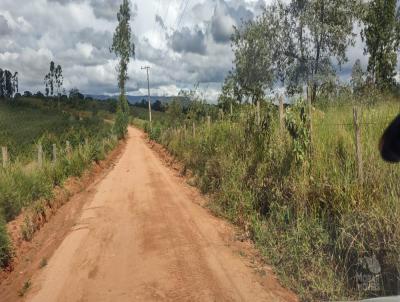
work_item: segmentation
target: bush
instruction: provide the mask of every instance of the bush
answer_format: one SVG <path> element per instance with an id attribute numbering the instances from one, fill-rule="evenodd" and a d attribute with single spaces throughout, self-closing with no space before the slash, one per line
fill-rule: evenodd
<path id="1" fill-rule="evenodd" d="M 118 110 L 116 116 L 115 123 L 113 129 L 114 133 L 116 134 L 119 139 L 121 139 L 125 137 L 127 133 L 127 127 L 129 123 L 129 119 L 128 115 L 124 113 L 120 110 Z"/>
<path id="2" fill-rule="evenodd" d="M 12 255 L 12 251 L 11 244 L 7 231 L 6 225 L 4 219 L 3 219 L 0 214 L 0 268 L 8 265 L 11 259 Z"/>

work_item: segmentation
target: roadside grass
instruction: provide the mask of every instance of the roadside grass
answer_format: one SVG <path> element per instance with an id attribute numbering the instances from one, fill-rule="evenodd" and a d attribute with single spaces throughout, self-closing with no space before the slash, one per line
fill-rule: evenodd
<path id="1" fill-rule="evenodd" d="M 200 190 L 213 196 L 210 208 L 220 215 L 241 226 L 254 241 L 270 264 L 272 264 L 284 285 L 292 289 L 305 301 L 356 299 L 375 294 L 357 289 L 354 268 L 361 257 L 376 255 L 383 270 L 399 273 L 400 235 L 400 219 L 399 188 L 400 168 L 381 161 L 378 149 L 379 139 L 390 120 L 399 113 L 399 100 L 383 97 L 377 101 L 350 104 L 343 101 L 317 103 L 313 112 L 313 128 L 311 153 L 303 141 L 296 140 L 287 130 L 280 131 L 277 108 L 266 103 L 262 105 L 261 124 L 257 125 L 254 110 L 251 106 L 244 105 L 232 115 L 222 120 L 215 120 L 209 129 L 206 124 L 198 122 L 195 135 L 183 127 L 169 128 L 161 123 L 154 123 L 151 128 L 145 123 L 136 120 L 135 124 L 145 129 L 151 138 L 164 145 L 195 174 L 196 183 Z M 361 132 L 364 174 L 364 183 L 360 185 L 356 164 L 352 105 L 362 106 Z M 389 286 L 383 294 L 389 294 L 394 290 L 392 280 L 382 277 Z M 298 120 L 302 110 L 289 109 Z"/>
<path id="2" fill-rule="evenodd" d="M 46 207 L 52 207 L 53 188 L 62 185 L 69 176 L 80 176 L 92 163 L 104 159 L 107 153 L 114 149 L 118 142 L 117 138 L 112 134 L 112 126 L 97 117 L 78 119 L 55 110 L 43 110 L 27 107 L 17 107 L 0 102 L 0 119 L 1 123 L 0 144 L 8 146 L 11 160 L 6 168 L 0 167 L 0 268 L 8 265 L 12 257 L 12 246 L 7 234 L 6 223 L 15 218 L 24 208 L 26 213 L 21 230 L 22 237 L 27 241 L 31 239 L 41 221 L 47 221 Z M 43 146 L 44 164 L 40 167 L 37 162 L 37 146 L 39 143 Z M 57 145 L 57 161 L 53 163 L 52 156 L 53 143 Z M 69 141 L 71 150 L 67 150 L 66 141 Z"/>
<path id="3" fill-rule="evenodd" d="M 12 255 L 12 248 L 10 240 L 8 236 L 6 226 L 4 220 L 0 214 L 0 267 L 4 267 L 7 266 L 11 259 Z"/>

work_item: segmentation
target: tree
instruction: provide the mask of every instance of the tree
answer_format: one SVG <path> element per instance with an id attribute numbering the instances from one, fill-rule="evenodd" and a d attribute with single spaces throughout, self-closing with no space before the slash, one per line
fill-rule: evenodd
<path id="1" fill-rule="evenodd" d="M 63 80 L 62 68 L 61 65 L 57 65 L 54 72 L 55 82 L 57 90 L 57 96 L 60 96 L 61 92 L 62 92 Z"/>
<path id="2" fill-rule="evenodd" d="M 230 72 L 226 78 L 225 78 L 220 96 L 218 98 L 218 105 L 223 108 L 224 112 L 230 110 L 231 106 L 232 106 L 237 103 L 241 103 L 242 97 L 239 91 L 241 91 L 240 90 L 235 79 L 235 74 L 231 72 Z"/>
<path id="3" fill-rule="evenodd" d="M 38 98 L 42 99 L 40 98 L 44 98 L 44 94 L 40 91 L 36 92 L 34 95 L 34 97 Z"/>
<path id="4" fill-rule="evenodd" d="M 49 85 L 50 85 L 49 83 L 50 79 L 48 74 L 46 74 L 44 78 L 45 89 L 45 93 L 46 97 L 48 97 L 50 92 Z"/>
<path id="5" fill-rule="evenodd" d="M 5 76 L 4 72 L 0 67 L 0 98 L 4 98 L 5 94 Z"/>
<path id="6" fill-rule="evenodd" d="M 69 94 L 69 98 L 71 99 L 80 100 L 84 100 L 84 95 L 81 93 L 80 93 L 79 89 L 75 88 L 71 88 L 73 89 L 70 89 Z"/>
<path id="7" fill-rule="evenodd" d="M 17 93 L 19 92 L 18 79 L 18 72 L 15 72 L 13 76 L 12 77 L 12 94 Z"/>
<path id="8" fill-rule="evenodd" d="M 32 97 L 32 93 L 29 91 L 25 91 L 23 94 L 24 97 Z"/>
<path id="9" fill-rule="evenodd" d="M 358 15 L 360 5 L 358 0 L 293 0 L 288 4 L 278 1 L 274 4 L 266 7 L 261 15 L 254 21 L 244 23 L 240 29 L 236 29 L 232 41 L 235 58 L 235 78 L 244 96 L 250 97 L 253 101 L 263 95 L 265 90 L 273 87 L 279 81 L 286 87 L 287 92 L 291 94 L 302 91 L 304 85 L 308 85 L 311 89 L 311 98 L 315 99 L 319 88 L 335 81 L 335 72 L 332 62 L 333 57 L 340 65 L 346 61 L 346 50 L 348 46 L 354 43 L 353 24 Z"/>
<path id="10" fill-rule="evenodd" d="M 235 68 L 233 75 L 240 91 L 240 95 L 246 96 L 246 99 L 254 103 L 264 96 L 265 89 L 270 88 L 274 85 L 277 75 L 276 69 L 278 60 L 276 55 L 278 48 L 272 45 L 273 41 L 277 41 L 280 32 L 279 21 L 279 7 L 275 5 L 271 5 L 265 9 L 263 15 L 256 20 L 243 23 L 241 27 L 234 29 L 234 33 L 232 37 L 232 46 L 235 57 L 234 62 Z"/>
<path id="11" fill-rule="evenodd" d="M 59 96 L 62 90 L 63 80 L 62 69 L 60 65 L 55 65 L 54 61 L 50 62 L 49 72 L 45 75 L 44 79 L 46 96 L 54 96 L 55 89 L 53 88 L 56 88 L 56 92 L 57 96 Z"/>
<path id="12" fill-rule="evenodd" d="M 160 100 L 156 100 L 152 105 L 152 109 L 156 111 L 162 111 L 163 107 L 162 109 L 162 104 Z"/>
<path id="13" fill-rule="evenodd" d="M 183 108 L 181 102 L 179 98 L 174 98 L 169 104 L 167 109 L 166 111 L 169 121 L 170 125 L 175 126 L 179 125 L 183 117 Z"/>
<path id="14" fill-rule="evenodd" d="M 383 89 L 393 88 L 395 82 L 397 59 L 397 52 L 399 48 L 399 41 L 400 21 L 399 10 L 396 16 L 396 0 L 371 0 L 368 5 L 364 20 L 365 27 L 361 35 L 365 41 L 366 45 L 364 52 L 370 54 L 367 71 L 369 76 L 378 88 Z"/>
<path id="15" fill-rule="evenodd" d="M 107 106 L 107 110 L 112 113 L 116 113 L 118 105 L 117 101 L 115 99 L 109 98 L 111 99 L 106 100 Z"/>
<path id="16" fill-rule="evenodd" d="M 361 62 L 358 58 L 352 68 L 351 82 L 353 90 L 353 93 L 358 94 L 359 94 L 361 90 L 364 85 L 364 73 L 361 64 Z"/>
<path id="17" fill-rule="evenodd" d="M 135 46 L 131 39 L 131 33 L 130 20 L 131 18 L 130 5 L 128 0 L 123 0 L 118 12 L 117 15 L 118 24 L 114 33 L 112 45 L 110 48 L 110 52 L 114 53 L 120 60 L 117 68 L 118 76 L 118 84 L 120 91 L 119 103 L 115 125 L 115 130 L 118 136 L 121 138 L 125 136 L 127 131 L 129 108 L 128 102 L 125 93 L 125 85 L 128 78 L 127 71 L 130 58 L 135 56 Z"/>
<path id="18" fill-rule="evenodd" d="M 5 76 L 4 75 L 5 79 L 5 97 L 10 98 L 13 94 L 13 87 L 14 89 L 13 83 L 13 79 L 12 81 L 13 76 L 11 72 L 9 70 L 5 70 L 4 72 Z"/>

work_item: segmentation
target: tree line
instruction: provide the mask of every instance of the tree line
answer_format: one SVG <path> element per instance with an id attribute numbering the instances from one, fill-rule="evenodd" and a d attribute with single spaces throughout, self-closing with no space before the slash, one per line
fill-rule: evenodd
<path id="1" fill-rule="evenodd" d="M 225 80 L 219 102 L 236 101 L 245 101 L 254 102 L 265 96 L 266 91 L 272 90 L 277 86 L 283 87 L 288 95 L 302 94 L 306 92 L 314 102 L 318 95 L 325 91 L 334 90 L 338 83 L 337 72 L 348 60 L 346 53 L 349 47 L 355 45 L 357 34 L 354 33 L 356 24 L 361 29 L 359 34 L 365 43 L 364 55 L 369 55 L 367 71 L 363 71 L 359 60 L 354 64 L 352 85 L 356 90 L 365 85 L 372 86 L 382 91 L 391 90 L 397 85 L 395 80 L 400 38 L 400 8 L 396 7 L 396 0 L 372 0 L 367 2 L 359 0 L 293 0 L 289 2 L 276 1 L 264 8 L 262 14 L 254 20 L 244 22 L 235 29 L 231 39 L 234 56 L 234 67 Z"/>

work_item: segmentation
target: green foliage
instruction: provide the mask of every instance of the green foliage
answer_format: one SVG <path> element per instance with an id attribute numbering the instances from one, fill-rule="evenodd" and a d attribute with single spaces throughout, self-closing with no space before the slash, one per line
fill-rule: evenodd
<path id="1" fill-rule="evenodd" d="M 9 239 L 5 222 L 0 212 L 0 267 L 4 267 L 8 265 L 9 261 L 11 260 L 12 252 L 11 244 Z"/>
<path id="2" fill-rule="evenodd" d="M 285 86 L 291 95 L 302 91 L 304 85 L 310 85 L 312 92 L 312 97 L 315 101 L 317 90 L 324 85 L 334 83 L 336 74 L 332 64 L 333 58 L 341 64 L 346 61 L 346 48 L 354 42 L 353 25 L 359 14 L 359 1 L 355 0 L 318 0 L 296 1 L 287 2 L 278 1 L 266 7 L 261 15 L 254 20 L 246 22 L 236 29 L 232 39 L 232 45 L 235 57 L 234 61 L 235 67 L 233 74 L 239 102 L 243 96 L 254 102 L 263 97 L 266 89 L 271 88 L 279 81 Z"/>
<path id="3" fill-rule="evenodd" d="M 166 112 L 168 119 L 169 124 L 173 126 L 176 126 L 180 124 L 183 118 L 183 109 L 181 101 L 178 99 L 173 99 L 169 104 L 167 109 Z"/>
<path id="4" fill-rule="evenodd" d="M 302 163 L 307 160 L 308 155 L 310 150 L 310 141 L 309 124 L 310 120 L 306 113 L 306 105 L 303 99 L 297 102 L 286 111 L 285 119 L 286 127 L 293 140 L 293 152 L 297 163 Z"/>
<path id="5" fill-rule="evenodd" d="M 114 134 L 116 134 L 119 139 L 121 139 L 125 137 L 127 133 L 127 127 L 129 123 L 129 117 L 126 113 L 119 109 L 118 108 L 116 115 L 114 126 L 113 125 L 113 130 Z"/>
<path id="6" fill-rule="evenodd" d="M 238 106 L 236 114 L 228 119 L 214 120 L 209 130 L 207 123 L 198 123 L 195 137 L 181 126 L 177 128 L 162 127 L 155 137 L 195 175 L 194 183 L 205 193 L 211 194 L 213 198 L 209 205 L 215 212 L 241 226 L 257 244 L 267 259 L 274 267 L 284 285 L 295 290 L 303 300 L 308 301 L 357 299 L 366 296 L 369 292 L 362 292 L 353 287 L 351 268 L 358 257 L 371 254 L 380 255 L 379 261 L 387 268 L 397 270 L 399 260 L 393 256 L 400 253 L 400 229 L 398 225 L 400 214 L 398 180 L 400 176 L 400 168 L 386 164 L 380 158 L 377 146 L 382 130 L 382 124 L 387 124 L 398 112 L 398 100 L 390 100 L 387 96 L 370 94 L 363 97 L 362 147 L 364 162 L 364 186 L 360 187 L 356 172 L 353 119 L 348 99 L 317 103 L 313 109 L 313 134 L 312 149 L 309 134 L 309 115 L 303 100 L 286 109 L 285 129 L 282 133 L 279 127 L 277 107 L 262 102 L 261 111 L 261 123 L 257 123 L 254 107 L 246 104 Z"/>
<path id="7" fill-rule="evenodd" d="M 354 93 L 359 95 L 361 93 L 362 89 L 365 84 L 364 75 L 364 73 L 362 69 L 361 62 L 358 58 L 353 66 L 352 71 L 351 82 L 353 90 Z"/>
<path id="8" fill-rule="evenodd" d="M 118 13 L 117 14 L 118 24 L 114 33 L 112 45 L 109 52 L 113 52 L 120 59 L 118 69 L 118 85 L 120 89 L 120 94 L 119 101 L 114 129 L 114 133 L 120 138 L 124 138 L 127 132 L 127 127 L 129 123 L 129 108 L 127 99 L 125 95 L 125 84 L 128 78 L 127 72 L 128 70 L 128 65 L 131 57 L 135 55 L 135 46 L 131 39 L 131 33 L 130 20 L 131 18 L 130 5 L 128 0 L 123 0 Z"/>
<path id="9" fill-rule="evenodd" d="M 365 25 L 363 32 L 363 36 L 366 43 L 366 50 L 369 54 L 368 71 L 372 81 L 381 89 L 393 88 L 395 82 L 394 78 L 396 74 L 397 57 L 397 53 L 399 49 L 400 37 L 399 33 L 400 29 L 400 15 L 396 15 L 396 0 L 371 0 L 367 5 L 367 10 L 363 21 Z"/>
<path id="10" fill-rule="evenodd" d="M 237 102 L 241 103 L 242 99 L 242 96 L 240 90 L 237 83 L 235 79 L 235 73 L 230 72 L 226 78 L 225 78 L 221 93 L 218 99 L 218 105 L 223 108 L 224 111 L 228 112 L 231 108 L 231 106 L 234 106 Z"/>

